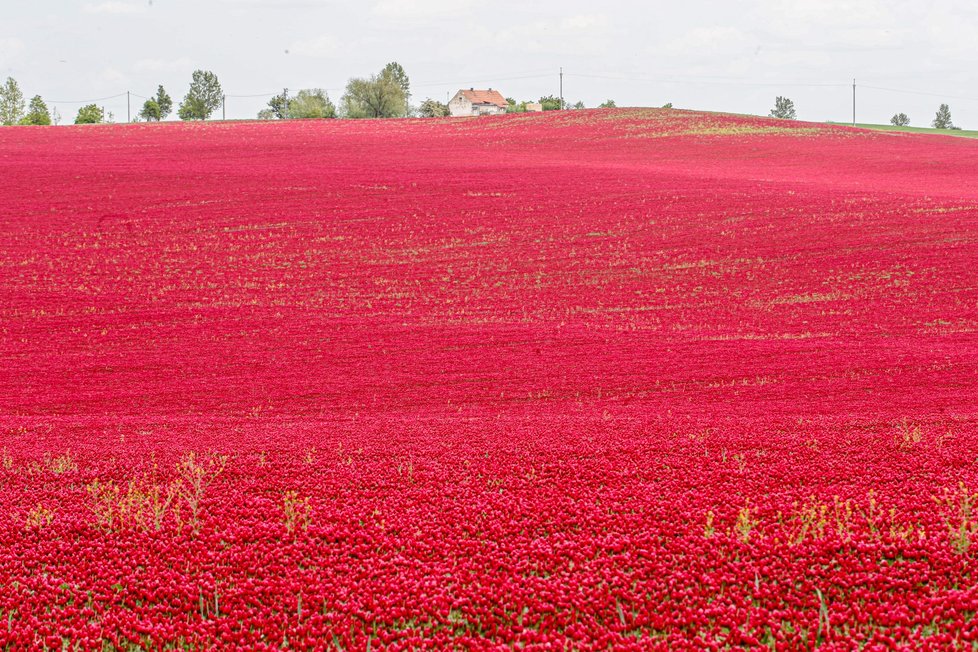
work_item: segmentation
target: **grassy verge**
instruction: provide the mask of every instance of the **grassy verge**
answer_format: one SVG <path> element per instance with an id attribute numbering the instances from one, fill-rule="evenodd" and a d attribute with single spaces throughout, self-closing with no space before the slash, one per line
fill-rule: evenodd
<path id="1" fill-rule="evenodd" d="M 865 124 L 856 123 L 855 127 L 859 128 L 886 131 L 946 135 L 959 137 L 978 138 L 978 131 L 972 130 L 955 130 L 914 127 L 904 127 L 889 125 Z M 828 124 L 844 126 L 851 126 L 850 123 L 845 123 L 829 122 Z"/>

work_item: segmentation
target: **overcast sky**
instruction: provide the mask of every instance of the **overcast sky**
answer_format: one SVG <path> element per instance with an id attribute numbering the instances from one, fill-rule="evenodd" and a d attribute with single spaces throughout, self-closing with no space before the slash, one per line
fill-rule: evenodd
<path id="1" fill-rule="evenodd" d="M 658 106 L 669 101 L 682 108 L 766 114 L 779 94 L 793 98 L 802 120 L 851 120 L 852 78 L 858 78 L 857 117 L 862 122 L 887 122 L 896 111 L 906 112 L 914 125 L 928 125 L 941 101 L 949 102 L 956 125 L 978 129 L 978 3 L 973 0 L 859 0 L 743 0 L 739 2 L 595 0 L 361 0 L 49 0 L 45 2 L 6 2 L 0 22 L 0 76 L 13 75 L 28 97 L 39 93 L 70 122 L 82 101 L 129 92 L 148 97 L 161 82 L 179 103 L 196 67 L 216 72 L 228 96 L 228 118 L 254 117 L 268 97 L 233 97 L 312 87 L 326 88 L 337 99 L 348 78 L 377 72 L 387 61 L 400 61 L 411 78 L 414 104 L 429 96 L 440 100 L 461 87 L 493 87 L 518 100 L 558 93 L 558 68 L 564 66 L 564 98 L 593 106 L 610 97 L 621 106 Z M 97 102 L 125 121 L 125 96 Z M 133 115 L 143 100 L 133 97 Z"/>

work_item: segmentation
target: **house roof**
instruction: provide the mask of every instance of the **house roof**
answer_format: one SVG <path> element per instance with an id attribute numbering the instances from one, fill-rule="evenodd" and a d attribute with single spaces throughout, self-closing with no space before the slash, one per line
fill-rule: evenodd
<path id="1" fill-rule="evenodd" d="M 480 90 L 470 89 L 460 91 L 467 100 L 474 104 L 491 104 L 505 108 L 508 104 L 503 96 L 496 90 L 491 89 L 485 90 Z"/>

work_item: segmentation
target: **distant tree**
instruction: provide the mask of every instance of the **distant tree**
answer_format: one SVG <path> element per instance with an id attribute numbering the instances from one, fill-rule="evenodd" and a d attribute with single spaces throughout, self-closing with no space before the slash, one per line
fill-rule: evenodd
<path id="1" fill-rule="evenodd" d="M 205 120 L 211 115 L 212 110 L 208 111 L 203 101 L 198 98 L 185 97 L 178 109 L 177 115 L 182 121 L 201 120 Z"/>
<path id="2" fill-rule="evenodd" d="M 669 102 L 662 106 L 663 109 L 673 109 L 673 103 Z"/>
<path id="3" fill-rule="evenodd" d="M 544 111 L 557 110 L 562 109 L 561 99 L 552 95 L 544 96 L 539 99 L 539 103 L 541 104 Z"/>
<path id="4" fill-rule="evenodd" d="M 576 110 L 582 110 L 586 108 L 585 104 L 581 101 L 574 102 L 574 106 L 570 107 Z"/>
<path id="5" fill-rule="evenodd" d="M 402 90 L 406 101 L 410 99 L 410 81 L 403 67 L 398 62 L 390 62 L 381 70 L 381 75 L 387 76 L 395 81 Z"/>
<path id="6" fill-rule="evenodd" d="M 24 97 L 17 82 L 12 77 L 8 77 L 6 81 L 0 88 L 0 124 L 5 125 L 15 125 L 24 117 L 25 107 L 25 102 Z"/>
<path id="7" fill-rule="evenodd" d="M 932 123 L 932 126 L 937 129 L 954 129 L 954 126 L 952 122 L 950 110 L 948 104 L 941 104 Z"/>
<path id="8" fill-rule="evenodd" d="M 616 108 L 616 104 L 614 100 L 610 99 L 609 99 L 604 102 L 600 104 L 598 108 Z"/>
<path id="9" fill-rule="evenodd" d="M 163 86 L 159 84 L 155 99 L 154 98 L 159 110 L 159 116 L 158 120 L 164 120 L 172 112 L 173 104 L 172 99 L 165 90 Z"/>
<path id="10" fill-rule="evenodd" d="M 408 109 L 407 98 L 403 88 L 392 73 L 383 71 L 368 78 L 353 78 L 348 81 L 345 93 L 341 99 L 341 114 L 349 118 L 389 118 L 406 116 Z"/>
<path id="11" fill-rule="evenodd" d="M 770 117 L 789 120 L 793 120 L 796 119 L 796 111 L 793 101 L 786 97 L 778 96 L 776 99 L 775 106 L 770 113 Z"/>
<path id="12" fill-rule="evenodd" d="M 275 96 L 269 100 L 267 108 L 261 110 L 258 114 L 258 118 L 264 120 L 271 120 L 332 118 L 336 118 L 336 108 L 323 89 L 310 89 L 300 90 L 295 97 L 289 97 L 288 89 L 283 89 L 282 93 Z"/>
<path id="13" fill-rule="evenodd" d="M 39 95 L 35 95 L 30 101 L 26 115 L 21 119 L 20 124 L 29 125 L 51 125 L 52 120 L 51 115 L 46 104 Z"/>
<path id="14" fill-rule="evenodd" d="M 144 103 L 137 117 L 139 117 L 148 122 L 153 121 L 161 121 L 161 110 L 158 102 L 154 99 L 147 99 Z"/>
<path id="15" fill-rule="evenodd" d="M 289 115 L 289 105 L 288 90 L 286 87 L 283 92 L 273 97 L 269 100 L 267 109 L 270 113 L 269 119 L 288 119 Z"/>
<path id="16" fill-rule="evenodd" d="M 418 110 L 418 115 L 421 117 L 444 117 L 450 115 L 449 107 L 445 104 L 430 98 L 423 101 Z"/>
<path id="17" fill-rule="evenodd" d="M 906 114 L 901 112 L 896 114 L 891 118 L 890 123 L 895 126 L 908 126 L 910 122 L 909 118 Z"/>
<path id="18" fill-rule="evenodd" d="M 522 113 L 526 112 L 527 101 L 518 102 L 513 98 L 506 98 L 507 104 L 506 113 Z"/>
<path id="19" fill-rule="evenodd" d="M 76 124 L 97 124 L 105 122 L 105 116 L 103 110 L 95 104 L 90 104 L 80 108 L 74 122 Z"/>
<path id="20" fill-rule="evenodd" d="M 319 89 L 299 90 L 296 96 L 288 101 L 288 118 L 295 119 L 313 119 L 336 118 L 336 107 L 330 100 L 326 91 Z"/>
<path id="21" fill-rule="evenodd" d="M 189 90 L 178 110 L 178 114 L 181 120 L 207 120 L 215 110 L 222 105 L 223 97 L 223 92 L 217 76 L 213 72 L 201 70 L 196 70 L 192 76 L 192 82 Z"/>

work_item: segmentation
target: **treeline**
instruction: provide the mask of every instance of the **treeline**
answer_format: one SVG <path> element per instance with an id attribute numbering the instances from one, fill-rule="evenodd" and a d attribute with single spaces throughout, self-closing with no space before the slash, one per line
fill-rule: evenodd
<path id="1" fill-rule="evenodd" d="M 794 120 L 797 116 L 795 106 L 791 99 L 777 95 L 774 108 L 769 112 L 769 117 L 790 120 Z M 936 113 L 935 118 L 930 124 L 931 128 L 947 130 L 961 130 L 961 128 L 953 124 L 949 104 L 942 103 Z M 890 120 L 890 124 L 897 127 L 904 127 L 909 126 L 910 120 L 906 113 L 901 112 L 894 115 Z"/>
<path id="2" fill-rule="evenodd" d="M 9 76 L 6 81 L 0 88 L 0 124 L 7 126 L 12 125 L 49 125 L 61 118 L 55 111 L 54 117 L 40 95 L 36 95 L 27 103 L 17 82 Z"/>
<path id="3" fill-rule="evenodd" d="M 10 76 L 0 88 L 0 125 L 43 125 L 60 124 L 61 117 L 56 108 L 50 110 L 41 96 L 35 95 L 27 104 L 18 83 Z M 224 103 L 224 95 L 217 77 L 211 72 L 198 70 L 193 73 L 191 86 L 178 109 L 178 116 L 183 120 L 206 120 Z M 161 121 L 171 114 L 174 102 L 161 84 L 155 96 L 146 100 L 136 117 L 146 121 Z M 73 124 L 95 124 L 113 121 L 113 115 L 93 103 L 80 107 Z"/>
<path id="4" fill-rule="evenodd" d="M 411 105 L 410 79 L 404 69 L 398 62 L 390 62 L 374 75 L 349 80 L 337 106 L 323 88 L 303 89 L 293 94 L 287 89 L 272 97 L 256 117 L 265 120 L 348 118 L 442 117 L 450 114 L 448 105 L 429 97 L 416 106 Z M 59 124 L 61 119 L 56 107 L 51 110 L 39 94 L 27 101 L 16 80 L 9 76 L 0 87 L 0 125 L 44 125 Z M 192 75 L 190 87 L 177 109 L 177 116 L 182 120 L 206 120 L 225 104 L 226 96 L 215 73 L 197 69 Z M 173 100 L 160 84 L 155 96 L 146 100 L 136 116 L 137 120 L 153 122 L 165 120 L 173 112 Z M 74 124 L 93 124 L 113 121 L 113 115 L 94 103 L 79 108 Z M 554 95 L 546 95 L 536 101 L 544 111 L 586 108 L 583 102 L 569 103 Z M 789 120 L 797 119 L 793 100 L 779 95 L 769 116 Z M 939 129 L 959 130 L 952 121 L 949 105 L 941 104 L 930 126 Z M 531 101 L 518 101 L 508 96 L 506 113 L 524 113 Z M 911 119 L 904 113 L 897 113 L 890 120 L 892 125 L 900 127 L 909 125 Z M 615 102 L 610 99 L 600 104 L 597 108 L 615 108 Z M 671 102 L 662 108 L 672 108 Z"/>
<path id="5" fill-rule="evenodd" d="M 449 108 L 447 104 L 431 98 L 424 99 L 418 106 L 411 106 L 410 80 L 402 65 L 392 61 L 376 74 L 366 77 L 349 79 L 337 107 L 323 89 L 304 89 L 291 96 L 288 89 L 273 97 L 258 115 L 259 119 L 347 118 L 445 117 L 449 115 Z M 564 108 L 584 109 L 583 101 L 571 105 L 552 95 L 539 98 L 544 111 Z M 507 113 L 525 112 L 529 101 L 518 102 L 512 98 L 507 98 Z M 615 107 L 615 102 L 609 100 L 600 107 Z"/>
<path id="6" fill-rule="evenodd" d="M 449 115 L 448 105 L 428 97 L 417 106 L 411 106 L 410 80 L 404 68 L 398 62 L 391 62 L 375 75 L 349 79 L 337 105 L 324 89 L 304 89 L 291 94 L 287 88 L 272 98 L 256 117 L 267 120 L 345 118 L 441 117 Z M 56 107 L 50 110 L 39 94 L 27 102 L 16 80 L 9 77 L 0 88 L 0 125 L 58 125 L 62 119 Z M 210 71 L 197 70 L 193 73 L 190 86 L 181 103 L 176 108 L 176 115 L 182 120 L 206 120 L 225 105 L 226 97 L 217 75 Z M 174 102 L 163 86 L 159 84 L 155 96 L 146 100 L 134 118 L 152 123 L 164 120 L 174 111 Z M 95 103 L 80 107 L 74 119 L 74 124 L 95 124 L 113 121 L 113 115 Z M 567 103 L 551 94 L 537 100 L 544 110 L 585 109 L 583 102 Z M 507 98 L 509 113 L 525 112 L 529 102 Z M 615 107 L 614 101 L 609 100 L 601 104 L 600 108 Z"/>

